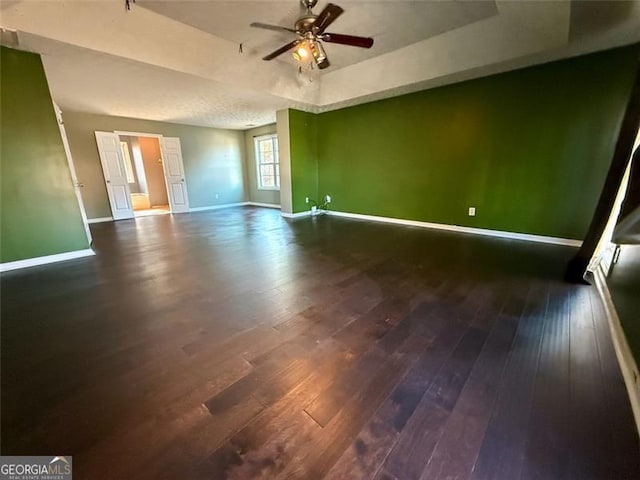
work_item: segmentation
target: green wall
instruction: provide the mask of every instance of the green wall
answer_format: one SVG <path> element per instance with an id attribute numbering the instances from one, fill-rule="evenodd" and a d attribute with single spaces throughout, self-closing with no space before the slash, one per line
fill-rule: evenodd
<path id="1" fill-rule="evenodd" d="M 318 116 L 314 114 L 290 109 L 289 114 L 290 147 L 292 195 L 293 213 L 310 209 L 310 204 L 306 204 L 305 197 L 318 201 L 318 158 L 317 127 Z"/>
<path id="2" fill-rule="evenodd" d="M 0 263 L 89 248 L 81 215 L 72 184 L 69 169 L 43 67 L 39 55 L 10 49 L 2 47 L 0 51 L 0 84 L 1 88 L 0 137 L 0 168 L 1 176 L 0 203 Z"/>
<path id="3" fill-rule="evenodd" d="M 578 239 L 584 237 L 604 181 L 637 65 L 637 49 L 627 47 L 469 81 L 317 115 L 318 146 L 317 150 L 319 195 L 332 194 L 332 210 L 439 223 Z M 298 201 L 302 188 L 310 189 L 315 177 L 311 167 L 307 175 L 298 171 L 294 175 L 294 211 L 306 210 Z M 292 167 L 299 167 L 292 149 L 302 132 L 291 127 Z M 468 206 L 477 207 L 477 217 L 468 217 Z M 308 145 L 308 135 L 301 142 Z"/>
<path id="4" fill-rule="evenodd" d="M 160 134 L 169 137 L 180 137 L 190 206 L 193 208 L 241 202 L 248 200 L 244 174 L 245 140 L 244 132 L 130 118 L 76 112 L 64 110 L 63 115 L 68 139 L 78 179 L 86 186 L 81 191 L 88 219 L 107 217 L 112 215 L 108 199 L 94 133 L 96 131 L 123 131 Z"/>

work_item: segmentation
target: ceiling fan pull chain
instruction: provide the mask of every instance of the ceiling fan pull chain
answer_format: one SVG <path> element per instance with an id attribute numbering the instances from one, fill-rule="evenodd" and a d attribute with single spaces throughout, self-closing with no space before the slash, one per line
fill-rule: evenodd
<path id="1" fill-rule="evenodd" d="M 125 0 L 125 7 L 127 11 L 130 11 L 131 9 L 131 3 L 135 3 L 137 1 L 135 0 Z"/>

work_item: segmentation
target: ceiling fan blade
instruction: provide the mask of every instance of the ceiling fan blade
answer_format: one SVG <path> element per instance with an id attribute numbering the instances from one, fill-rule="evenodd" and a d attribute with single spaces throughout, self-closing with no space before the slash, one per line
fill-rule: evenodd
<path id="1" fill-rule="evenodd" d="M 251 27 L 264 29 L 282 32 L 288 32 L 295 33 L 297 32 L 293 29 L 289 28 L 275 25 L 266 24 L 258 22 L 254 22 L 250 24 Z"/>
<path id="2" fill-rule="evenodd" d="M 329 3 L 319 14 L 315 21 L 314 26 L 318 33 L 321 33 L 339 17 L 344 11 L 342 8 L 335 4 Z"/>
<path id="3" fill-rule="evenodd" d="M 328 58 L 324 57 L 326 58 L 321 62 L 317 64 L 318 68 L 320 69 L 324 69 L 330 66 L 330 62 L 329 62 Z"/>
<path id="4" fill-rule="evenodd" d="M 276 50 L 263 58 L 263 60 L 267 61 L 271 60 L 284 53 L 296 46 L 300 41 L 301 40 L 295 40 L 291 42 Z"/>
<path id="5" fill-rule="evenodd" d="M 322 36 L 322 40 L 326 42 L 346 45 L 359 47 L 364 48 L 371 48 L 374 42 L 373 38 L 348 35 L 331 33 L 326 33 Z"/>

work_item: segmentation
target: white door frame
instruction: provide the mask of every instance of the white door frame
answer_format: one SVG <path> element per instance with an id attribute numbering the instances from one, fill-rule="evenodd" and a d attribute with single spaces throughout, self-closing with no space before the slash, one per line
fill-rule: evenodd
<path id="1" fill-rule="evenodd" d="M 158 134 L 141 132 L 119 131 L 118 130 L 114 131 L 114 133 L 120 136 L 130 136 L 141 137 L 139 136 L 147 137 L 162 138 L 163 136 L 162 134 Z"/>
<path id="2" fill-rule="evenodd" d="M 80 188 L 84 187 L 84 184 L 80 183 L 78 179 L 67 137 L 61 110 L 57 104 L 53 102 L 54 109 L 61 137 L 69 168 L 75 195 L 77 200 L 83 223 L 84 228 L 88 243 L 90 246 L 92 243 L 92 237 L 86 212 L 81 193 Z"/>
<path id="3" fill-rule="evenodd" d="M 174 213 L 171 204 L 171 193 L 169 190 L 169 186 L 167 183 L 166 167 L 162 145 L 161 139 L 165 137 L 161 134 L 152 133 L 144 132 L 139 132 L 125 131 L 115 130 L 114 133 L 119 136 L 146 137 L 157 138 L 159 142 L 160 149 L 162 161 L 163 173 L 164 178 L 165 182 L 165 189 L 167 193 L 167 197 L 169 201 L 169 205 L 171 213 Z M 184 177 L 185 190 L 188 192 L 188 187 L 186 183 L 186 175 L 184 171 L 184 160 L 182 157 L 182 169 Z M 188 197 L 187 200 L 188 203 Z"/>

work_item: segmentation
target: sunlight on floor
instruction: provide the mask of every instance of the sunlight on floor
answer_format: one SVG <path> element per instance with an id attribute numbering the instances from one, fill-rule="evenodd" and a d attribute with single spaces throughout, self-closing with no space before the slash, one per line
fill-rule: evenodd
<path id="1" fill-rule="evenodd" d="M 163 205 L 161 206 L 155 206 L 150 209 L 138 210 L 134 210 L 135 217 L 150 216 L 154 215 L 171 214 L 169 205 Z"/>

